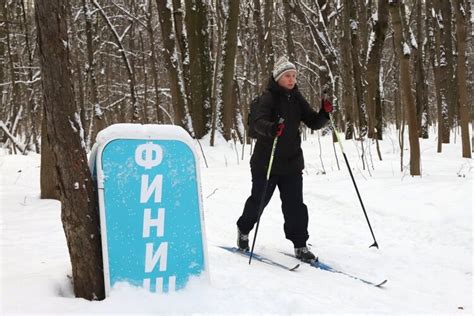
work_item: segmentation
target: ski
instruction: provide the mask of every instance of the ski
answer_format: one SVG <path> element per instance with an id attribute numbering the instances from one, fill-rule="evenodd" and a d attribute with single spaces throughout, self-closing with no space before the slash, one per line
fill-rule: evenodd
<path id="1" fill-rule="evenodd" d="M 380 288 L 388 282 L 386 279 L 381 282 L 372 282 L 345 272 L 335 269 L 332 267 L 320 261 L 318 257 L 316 259 L 310 262 L 304 262 L 315 268 L 319 269 L 333 273 L 341 274 L 364 283 L 370 285 Z M 287 253 L 283 253 L 286 255 L 292 257 L 296 259 L 293 255 Z"/>
<path id="2" fill-rule="evenodd" d="M 300 265 L 301 264 L 297 264 L 293 266 L 287 266 L 271 259 L 265 257 L 254 252 L 252 256 L 252 258 L 258 261 L 263 263 L 281 268 L 290 271 L 295 271 Z M 233 247 L 217 246 L 220 248 L 228 251 L 232 253 L 238 254 L 244 257 L 249 258 L 250 256 L 250 252 L 244 252 L 235 247 Z"/>

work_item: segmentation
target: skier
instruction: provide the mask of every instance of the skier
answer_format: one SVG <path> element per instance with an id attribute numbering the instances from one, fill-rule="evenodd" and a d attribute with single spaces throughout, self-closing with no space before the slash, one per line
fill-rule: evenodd
<path id="1" fill-rule="evenodd" d="M 257 133 L 257 141 L 250 162 L 252 178 L 251 196 L 246 201 L 243 212 L 237 222 L 238 234 L 237 247 L 242 251 L 249 251 L 249 234 L 258 220 L 259 214 L 259 206 L 265 186 L 266 176 L 274 138 L 278 137 L 275 153 L 268 185 L 265 197 L 264 206 L 266 206 L 271 198 L 276 187 L 278 186 L 282 203 L 282 210 L 284 217 L 284 230 L 286 238 L 293 242 L 295 255 L 299 259 L 308 263 L 317 258 L 308 248 L 305 242 L 309 239 L 308 230 L 308 213 L 307 206 L 303 203 L 302 184 L 302 171 L 304 167 L 304 161 L 299 127 L 302 121 L 311 129 L 318 129 L 324 126 L 329 120 L 329 114 L 333 109 L 332 104 L 325 99 L 319 112 L 314 111 L 299 91 L 296 84 L 297 72 L 295 65 L 282 56 L 275 65 L 266 90 L 260 98 L 254 117 L 254 126 Z M 285 120 L 280 124 L 281 118 Z"/>

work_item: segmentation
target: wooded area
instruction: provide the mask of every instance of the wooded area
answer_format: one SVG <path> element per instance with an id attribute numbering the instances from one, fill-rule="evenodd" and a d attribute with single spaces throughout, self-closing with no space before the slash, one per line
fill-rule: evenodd
<path id="1" fill-rule="evenodd" d="M 275 59 L 286 53 L 299 67 L 299 86 L 314 107 L 318 107 L 323 90 L 327 91 L 337 108 L 336 117 L 338 126 L 350 139 L 383 139 L 384 127 L 392 123 L 401 131 L 408 125 L 411 150 L 416 151 L 417 137 L 439 137 L 439 152 L 452 133 L 460 129 L 463 141 L 463 157 L 470 157 L 469 130 L 468 125 L 472 118 L 472 62 L 473 56 L 471 11 L 468 1 L 421 1 L 416 0 L 400 1 L 295 0 L 289 1 L 225 0 L 195 1 L 127 1 L 69 0 L 67 4 L 68 41 L 74 89 L 74 103 L 83 128 L 86 149 L 90 148 L 98 131 L 113 123 L 126 122 L 180 124 L 197 139 L 209 133 L 213 144 L 215 132 L 221 133 L 227 141 L 234 137 L 244 142 L 249 101 L 264 89 Z M 39 55 L 33 0 L 11 1 L 3 1 L 0 29 L 0 56 L 3 65 L 0 71 L 2 145 L 14 152 L 32 150 L 40 153 L 43 116 L 43 104 Z"/>
<path id="2" fill-rule="evenodd" d="M 246 130 L 250 101 L 265 89 L 275 60 L 286 54 L 298 67 L 298 86 L 313 107 L 319 108 L 323 94 L 337 107 L 333 114 L 337 127 L 347 138 L 360 142 L 362 153 L 369 142 L 379 143 L 389 125 L 398 130 L 401 157 L 400 170 L 404 169 L 404 133 L 408 127 L 410 175 L 421 175 L 419 138 L 438 138 L 438 153 L 450 141 L 462 142 L 462 157 L 471 158 L 470 125 L 473 120 L 472 101 L 474 85 L 471 4 L 465 0 L 299 0 L 281 1 L 259 0 L 155 0 L 50 0 L 1 0 L 0 35 L 0 145 L 10 153 L 38 152 L 42 155 L 41 197 L 61 199 L 63 221 L 72 260 L 76 295 L 90 299 L 102 298 L 101 261 L 96 196 L 87 166 L 87 155 L 98 132 L 111 124 L 125 122 L 181 125 L 196 139 L 206 137 L 213 146 L 218 132 L 227 140 L 250 143 Z M 92 255 L 86 263 L 79 259 L 85 246 Z M 71 175 L 79 175 L 84 183 L 78 183 Z"/>

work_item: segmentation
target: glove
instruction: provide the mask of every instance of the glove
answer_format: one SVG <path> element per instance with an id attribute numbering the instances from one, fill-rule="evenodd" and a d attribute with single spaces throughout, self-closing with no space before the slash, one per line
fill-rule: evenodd
<path id="1" fill-rule="evenodd" d="M 273 122 L 271 130 L 272 132 L 272 136 L 275 137 L 280 137 L 283 133 L 284 127 L 285 127 L 284 123 Z"/>
<path id="2" fill-rule="evenodd" d="M 332 103 L 328 100 L 322 100 L 322 106 L 325 112 L 329 113 L 333 112 L 334 109 Z"/>

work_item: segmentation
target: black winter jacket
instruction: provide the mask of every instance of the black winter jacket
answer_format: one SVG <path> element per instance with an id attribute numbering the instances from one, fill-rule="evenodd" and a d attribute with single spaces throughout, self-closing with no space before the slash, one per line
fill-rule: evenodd
<path id="1" fill-rule="evenodd" d="M 304 168 L 304 162 L 303 153 L 301 148 L 300 123 L 303 122 L 311 129 L 318 129 L 324 126 L 329 119 L 329 114 L 322 109 L 318 112 L 314 111 L 306 100 L 298 90 L 297 85 L 290 91 L 282 87 L 271 77 L 266 90 L 260 99 L 258 109 L 255 118 L 255 128 L 258 134 L 255 148 L 250 162 L 252 170 L 258 173 L 266 173 L 273 143 L 272 130 L 273 123 L 277 121 L 280 117 L 284 119 L 284 129 L 283 133 L 278 140 L 275 152 L 271 174 L 279 175 L 300 173 Z"/>

